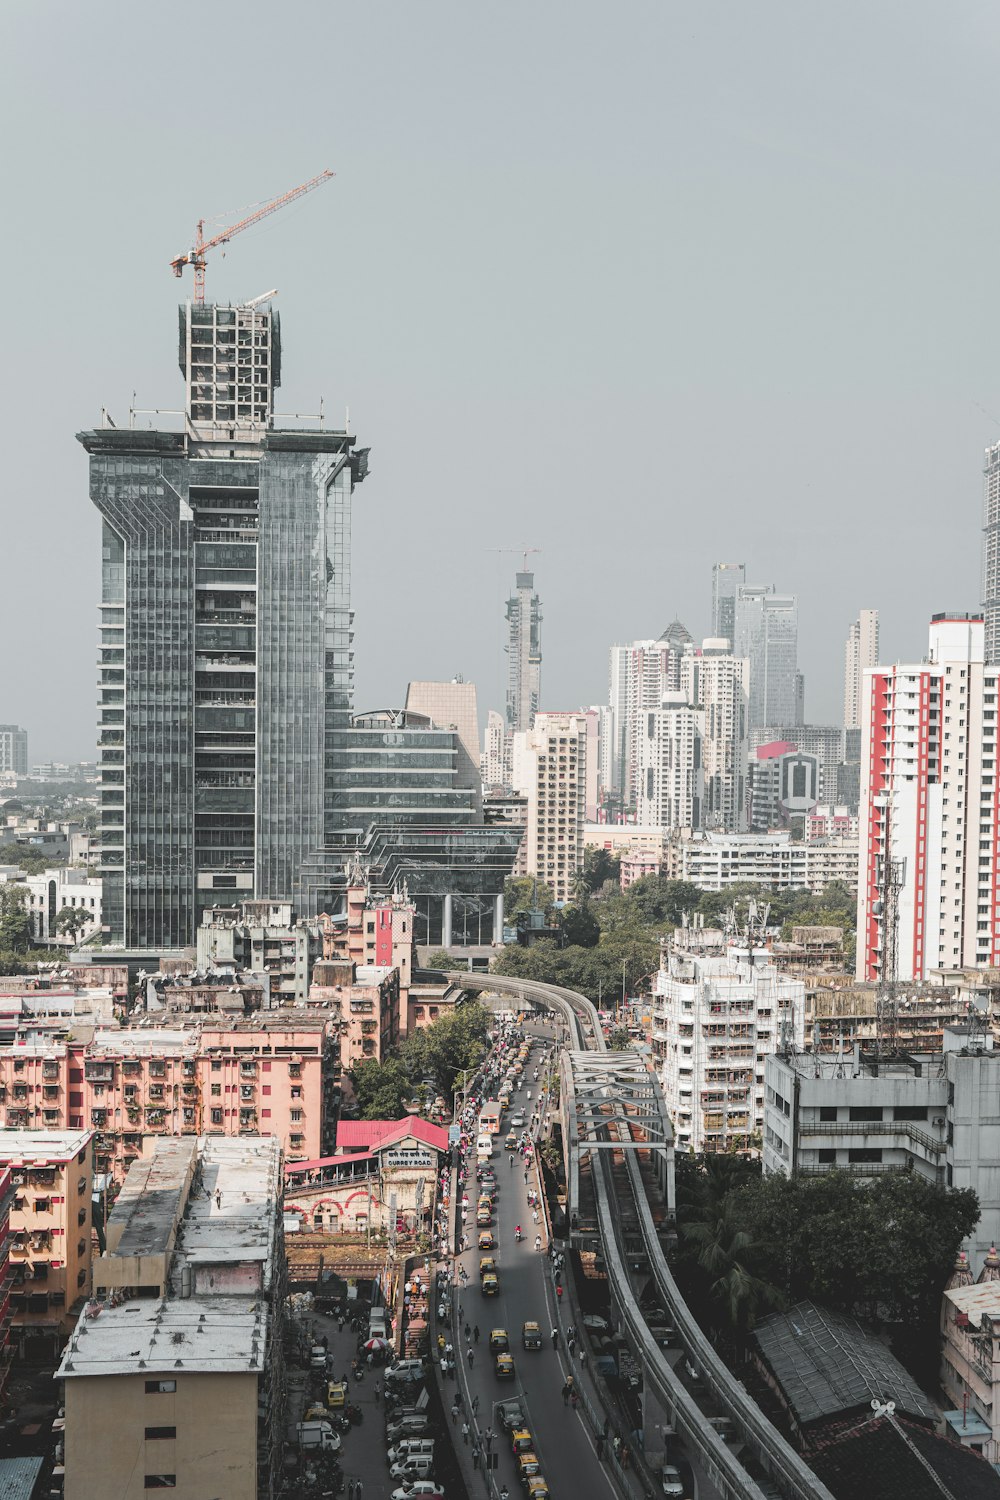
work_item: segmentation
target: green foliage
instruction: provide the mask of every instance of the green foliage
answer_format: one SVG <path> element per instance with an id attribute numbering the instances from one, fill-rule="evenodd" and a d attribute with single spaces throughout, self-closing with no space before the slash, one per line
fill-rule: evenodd
<path id="1" fill-rule="evenodd" d="M 866 1320 L 900 1324 L 932 1340 L 939 1315 L 941 1296 L 959 1249 L 979 1221 L 979 1204 L 972 1190 L 952 1190 L 932 1185 L 914 1173 L 887 1173 L 871 1179 L 835 1171 L 815 1177 L 760 1176 L 759 1166 L 734 1156 L 677 1159 L 677 1194 L 680 1235 L 676 1272 L 697 1314 L 714 1331 L 739 1339 L 770 1309 L 808 1299 Z"/>
<path id="2" fill-rule="evenodd" d="M 57 856 L 23 847 L 15 843 L 0 844 L 0 865 L 11 865 L 23 870 L 28 874 L 39 874 L 50 868 L 57 868 L 66 864 L 66 856 Z"/>
<path id="3" fill-rule="evenodd" d="M 596 946 L 599 941 L 601 932 L 600 925 L 591 908 L 589 902 L 584 902 L 578 905 L 569 905 L 560 910 L 557 918 L 567 944 L 588 948 Z"/>
<path id="4" fill-rule="evenodd" d="M 31 940 L 31 925 L 27 907 L 28 890 L 25 886 L 12 883 L 0 884 L 0 950 L 9 950 L 16 953 L 27 951 Z"/>
<path id="5" fill-rule="evenodd" d="M 431 1103 L 424 1080 L 433 1080 L 438 1092 L 450 1101 L 459 1074 L 478 1065 L 487 1050 L 487 1035 L 491 1022 L 490 1013 L 479 1002 L 471 1002 L 457 1007 L 430 1026 L 416 1031 L 382 1061 L 367 1058 L 354 1066 L 349 1074 L 362 1118 L 370 1119 L 399 1119 L 405 1114 L 404 1101 L 417 1096 Z"/>
<path id="6" fill-rule="evenodd" d="M 452 969 L 454 961 L 448 951 L 442 948 L 435 951 L 427 956 L 425 967 L 431 969 L 443 970 L 447 971 Z"/>
<path id="7" fill-rule="evenodd" d="M 626 989 L 632 994 L 658 965 L 659 948 L 656 940 L 638 931 L 632 935 L 603 933 L 598 946 L 589 948 L 570 946 L 560 949 L 551 940 L 541 940 L 528 948 L 510 945 L 493 961 L 493 971 L 503 975 L 533 979 L 575 989 L 594 1002 L 610 1003 L 621 996 L 624 963 Z"/>
<path id="8" fill-rule="evenodd" d="M 66 934 L 74 937 L 91 924 L 91 918 L 82 908 L 76 907 L 64 906 L 56 916 L 54 925 L 57 933 Z"/>
<path id="9" fill-rule="evenodd" d="M 576 879 L 576 894 L 581 897 L 598 893 L 609 883 L 618 886 L 620 877 L 620 857 L 603 848 L 588 846 L 584 852 L 583 864 Z"/>
<path id="10" fill-rule="evenodd" d="M 51 965 L 53 961 L 53 951 L 49 949 L 30 949 L 20 952 L 0 948 L 0 975 L 29 975 L 37 973 L 39 964 L 44 963 Z"/>
<path id="11" fill-rule="evenodd" d="M 554 894 L 547 884 L 529 877 L 508 877 L 504 886 L 504 905 L 505 921 L 512 926 L 518 914 L 528 912 L 536 907 L 548 915 L 554 904 Z"/>

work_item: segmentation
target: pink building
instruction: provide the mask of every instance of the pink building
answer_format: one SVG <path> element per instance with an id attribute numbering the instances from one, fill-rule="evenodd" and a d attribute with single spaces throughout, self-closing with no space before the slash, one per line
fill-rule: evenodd
<path id="1" fill-rule="evenodd" d="M 660 868 L 660 859 L 650 851 L 642 849 L 627 850 L 620 858 L 620 886 L 623 891 L 637 880 L 652 875 L 658 875 Z"/>
<path id="2" fill-rule="evenodd" d="M 310 1003 L 334 1008 L 339 1026 L 341 1065 L 346 1069 L 367 1058 L 381 1061 L 400 1038 L 400 975 L 396 968 L 371 965 L 359 966 L 346 957 L 316 962 L 309 997 Z"/>

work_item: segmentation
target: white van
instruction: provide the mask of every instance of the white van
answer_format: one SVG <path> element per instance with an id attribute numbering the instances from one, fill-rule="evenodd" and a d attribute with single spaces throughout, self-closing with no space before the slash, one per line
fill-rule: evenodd
<path id="1" fill-rule="evenodd" d="M 410 1438 L 401 1440 L 398 1444 L 388 1450 L 388 1457 L 390 1465 L 402 1462 L 409 1457 L 422 1457 L 433 1458 L 434 1440 L 429 1438 Z"/>
<path id="2" fill-rule="evenodd" d="M 341 1439 L 328 1422 L 321 1420 L 297 1423 L 296 1432 L 300 1450 L 319 1449 L 331 1452 L 338 1452 L 341 1446 Z"/>
<path id="3" fill-rule="evenodd" d="M 489 1132 L 480 1132 L 477 1138 L 477 1159 L 480 1164 L 491 1159 L 493 1154 L 494 1138 Z"/>
<path id="4" fill-rule="evenodd" d="M 389 1335 L 388 1330 L 388 1312 L 384 1306 L 371 1308 L 369 1319 L 369 1339 L 377 1337 L 388 1339 Z"/>

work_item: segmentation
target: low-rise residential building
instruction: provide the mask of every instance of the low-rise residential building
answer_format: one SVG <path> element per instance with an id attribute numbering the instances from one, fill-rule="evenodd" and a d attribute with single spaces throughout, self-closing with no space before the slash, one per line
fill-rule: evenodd
<path id="1" fill-rule="evenodd" d="M 764 953 L 731 943 L 721 955 L 692 948 L 667 950 L 654 981 L 652 1003 L 652 1046 L 679 1149 L 696 1153 L 748 1147 L 764 1128 L 764 1064 L 780 1045 L 803 1044 L 805 986 L 802 981 L 780 973 Z"/>
<path id="2" fill-rule="evenodd" d="M 763 833 L 735 834 L 689 831 L 670 840 L 665 855 L 665 872 L 669 878 L 685 880 L 704 890 L 718 891 L 735 884 L 752 883 L 775 889 L 808 889 L 818 894 L 833 881 L 845 883 L 853 893 L 857 891 L 859 852 L 857 839 L 837 839 L 809 842 L 794 839 L 788 830 Z"/>
<path id="3" fill-rule="evenodd" d="M 660 825 L 643 825 L 635 823 L 612 823 L 599 822 L 585 824 L 583 832 L 584 848 L 602 849 L 614 856 L 624 855 L 628 851 L 646 852 L 657 857 L 660 862 L 663 858 L 667 840 L 666 831 Z"/>
<path id="4" fill-rule="evenodd" d="M 308 994 L 312 963 L 321 950 L 317 924 L 296 919 L 291 902 L 261 900 L 244 902 L 237 906 L 203 911 L 202 924 L 197 930 L 197 963 L 200 970 L 230 968 L 269 973 L 273 1004 L 303 1004 Z"/>
<path id="5" fill-rule="evenodd" d="M 950 1439 L 981 1453 L 992 1465 L 1000 1461 L 1000 1257 L 992 1247 L 976 1282 L 963 1252 L 943 1297 L 941 1323 L 942 1347 L 941 1386 L 954 1408 L 944 1412 L 945 1433 Z"/>
<path id="6" fill-rule="evenodd" d="M 152 1489 L 169 1488 L 186 1495 L 248 1500 L 275 1495 L 281 1470 L 285 1421 L 282 1352 L 284 1283 L 281 1148 L 274 1138 L 199 1138 L 158 1140 L 152 1153 L 133 1166 L 107 1225 L 107 1251 L 95 1264 L 95 1298 L 82 1312 L 56 1375 L 63 1383 L 65 1411 L 66 1500 L 104 1500 L 107 1495 L 142 1496 Z"/>
<path id="7" fill-rule="evenodd" d="M 0 1129 L 0 1164 L 9 1172 L 13 1197 L 10 1207 L 10 1270 L 12 1278 L 9 1307 L 15 1336 L 22 1352 L 29 1352 L 32 1341 L 40 1340 L 50 1356 L 62 1343 L 91 1287 L 91 1205 L 94 1169 L 91 1130 Z"/>
<path id="8" fill-rule="evenodd" d="M 6 1412 L 8 1401 L 7 1390 L 14 1347 L 12 1332 L 13 1311 L 11 1301 L 13 1282 L 10 1260 L 11 1239 L 10 1232 L 10 1216 L 14 1193 L 11 1168 L 3 1165 L 0 1169 L 0 1415 Z"/>
<path id="9" fill-rule="evenodd" d="M 620 887 L 624 891 L 637 880 L 659 874 L 660 862 L 658 855 L 647 850 L 633 849 L 621 854 L 619 872 Z"/>
<path id="10" fill-rule="evenodd" d="M 368 1059 L 381 1062 L 400 1038 L 400 996 L 399 973 L 395 968 L 379 966 L 359 966 L 346 958 L 316 962 L 309 998 L 311 1004 L 331 1008 L 339 1028 L 341 1062 L 346 1069 Z"/>
<path id="11" fill-rule="evenodd" d="M 838 1168 L 863 1176 L 911 1171 L 940 1186 L 974 1189 L 980 1200 L 981 1218 L 966 1248 L 974 1270 L 1000 1238 L 1000 1181 L 995 1164 L 1000 1157 L 1000 1056 L 982 1026 L 945 1027 L 944 1052 L 879 1058 L 856 1047 L 836 1057 L 785 1050 L 767 1060 L 763 1156 L 764 1173 L 816 1175 Z"/>

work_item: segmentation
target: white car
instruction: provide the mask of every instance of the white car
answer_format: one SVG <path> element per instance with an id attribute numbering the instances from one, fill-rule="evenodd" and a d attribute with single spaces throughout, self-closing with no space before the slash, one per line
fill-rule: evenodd
<path id="1" fill-rule="evenodd" d="M 685 1491 L 680 1472 L 675 1466 L 667 1465 L 661 1470 L 662 1490 L 664 1496 L 670 1497 L 674 1500 L 682 1500 Z"/>
<path id="2" fill-rule="evenodd" d="M 391 1500 L 444 1500 L 443 1490 L 436 1482 L 427 1480 L 416 1480 L 403 1485 L 392 1492 Z"/>
<path id="3" fill-rule="evenodd" d="M 513 1116 L 510 1121 L 510 1125 L 511 1129 L 523 1128 L 526 1124 L 525 1116 L 521 1113 L 518 1113 Z"/>

